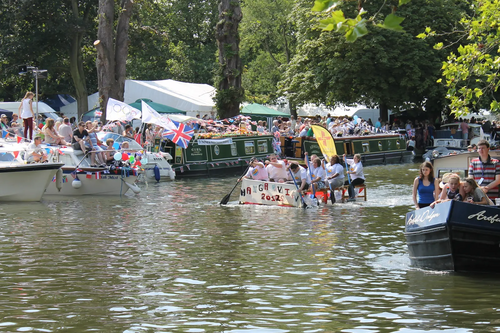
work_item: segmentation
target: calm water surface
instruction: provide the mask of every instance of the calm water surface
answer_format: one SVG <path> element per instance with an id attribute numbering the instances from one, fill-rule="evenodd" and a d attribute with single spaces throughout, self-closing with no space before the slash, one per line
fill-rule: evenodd
<path id="1" fill-rule="evenodd" d="M 40 204 L 0 204 L 0 332 L 341 332 L 500 332 L 500 285 L 496 276 L 421 271 L 410 267 L 403 230 L 404 216 L 412 207 L 411 184 L 419 166 L 412 165 L 365 168 L 368 179 L 368 201 L 309 209 L 300 209 L 236 205 L 238 189 L 227 207 L 219 207 L 218 202 L 236 183 L 233 177 L 188 180 L 144 185 L 141 195 L 118 198 L 44 198 Z"/>

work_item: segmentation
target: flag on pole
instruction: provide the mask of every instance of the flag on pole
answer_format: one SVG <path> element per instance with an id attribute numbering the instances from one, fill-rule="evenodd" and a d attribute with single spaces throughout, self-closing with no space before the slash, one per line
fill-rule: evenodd
<path id="1" fill-rule="evenodd" d="M 92 177 L 92 173 L 91 172 L 87 172 L 86 174 L 86 178 L 91 179 Z"/>
<path id="2" fill-rule="evenodd" d="M 311 127 L 322 152 L 325 157 L 329 158 L 332 156 L 337 154 L 335 145 L 333 137 L 329 131 L 325 128 L 321 126 L 317 125 L 311 125 Z"/>
<path id="3" fill-rule="evenodd" d="M 141 111 L 123 102 L 110 98 L 109 97 L 106 109 L 106 120 L 111 121 L 131 121 L 135 118 L 136 119 L 141 119 Z"/>
<path id="4" fill-rule="evenodd" d="M 175 121 L 171 121 L 174 127 L 170 128 L 166 128 L 163 133 L 162 136 L 169 139 L 179 146 L 186 149 L 190 141 L 194 134 L 194 129 L 182 123 L 179 123 Z"/>
<path id="5" fill-rule="evenodd" d="M 97 111 L 97 109 L 94 113 L 95 116 L 98 117 L 102 116 L 102 111 Z"/>
<path id="6" fill-rule="evenodd" d="M 8 134 L 8 132 L 4 130 L 2 130 L 2 138 L 5 138 Z"/>

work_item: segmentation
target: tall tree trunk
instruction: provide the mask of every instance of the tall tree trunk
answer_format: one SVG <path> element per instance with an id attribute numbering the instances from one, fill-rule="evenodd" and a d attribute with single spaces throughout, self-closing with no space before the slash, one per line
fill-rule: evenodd
<path id="1" fill-rule="evenodd" d="M 82 48 L 82 41 L 86 31 L 85 27 L 76 26 L 76 30 L 72 35 L 69 59 L 70 67 L 70 73 L 74 84 L 78 109 L 77 119 L 80 119 L 82 115 L 88 111 L 88 92 L 86 82 L 86 77 L 83 65 Z M 77 22 L 82 18 L 83 22 L 88 22 L 89 17 L 91 10 L 91 5 L 89 5 L 83 10 L 84 14 L 80 17 L 80 12 L 77 0 L 71 0 L 71 9 L 74 20 Z"/>
<path id="2" fill-rule="evenodd" d="M 242 66 L 239 51 L 239 44 L 240 40 L 238 30 L 239 24 L 242 18 L 242 13 L 239 0 L 221 0 L 219 6 L 219 21 L 216 26 L 216 36 L 219 54 L 218 59 L 220 68 L 217 80 L 218 84 L 218 90 L 215 98 L 219 116 L 222 118 L 231 117 L 239 114 L 239 107 L 240 103 L 243 99 L 244 93 L 241 83 Z"/>
<path id="3" fill-rule="evenodd" d="M 121 0 L 121 10 L 119 16 L 116 33 L 116 44 L 114 44 L 114 0 L 99 0 L 99 14 L 98 12 L 99 23 L 97 39 L 94 43 L 97 51 L 96 65 L 97 69 L 99 90 L 99 100 L 104 120 L 106 116 L 106 105 L 110 97 L 122 101 L 124 100 L 124 87 L 126 76 L 126 61 L 128 53 L 128 28 L 132 12 L 133 0 Z"/>

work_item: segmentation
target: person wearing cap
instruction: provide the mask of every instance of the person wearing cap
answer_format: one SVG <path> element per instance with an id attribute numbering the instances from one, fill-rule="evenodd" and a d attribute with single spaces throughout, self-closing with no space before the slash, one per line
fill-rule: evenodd
<path id="1" fill-rule="evenodd" d="M 0 125 L 1 129 L 6 131 L 10 129 L 10 126 L 8 124 L 8 117 L 4 114 L 3 113 L 0 117 Z"/>
<path id="2" fill-rule="evenodd" d="M 500 162 L 498 159 L 492 158 L 489 154 L 490 145 L 488 141 L 484 140 L 480 140 L 477 145 L 477 149 L 479 157 L 471 160 L 469 167 L 468 176 L 473 178 L 482 190 L 491 199 L 499 198 L 500 170 Z"/>

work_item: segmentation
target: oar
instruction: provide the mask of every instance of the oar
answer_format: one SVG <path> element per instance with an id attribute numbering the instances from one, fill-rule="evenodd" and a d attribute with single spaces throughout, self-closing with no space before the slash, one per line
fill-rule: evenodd
<path id="1" fill-rule="evenodd" d="M 313 181 L 312 176 L 312 172 L 310 167 L 309 156 L 307 156 L 307 160 L 306 158 L 309 173 L 310 175 L 311 181 L 311 185 L 314 198 L 315 197 L 315 193 L 314 184 L 312 181 Z"/>
<path id="2" fill-rule="evenodd" d="M 252 158 L 249 163 L 248 166 L 242 176 L 239 178 L 238 179 L 235 185 L 229 193 L 224 197 L 222 199 L 220 203 L 220 205 L 224 205 L 228 203 L 229 200 L 232 193 L 239 183 L 243 176 L 245 176 L 252 163 L 254 159 Z"/>
<path id="3" fill-rule="evenodd" d="M 303 204 L 303 207 L 306 208 L 307 206 L 305 202 L 301 192 L 300 191 L 299 187 L 291 170 L 290 168 L 289 170 L 290 174 L 298 192 Z"/>
<path id="4" fill-rule="evenodd" d="M 348 179 L 349 185 L 351 185 L 351 181 L 350 177 L 349 170 L 347 162 L 345 155 L 344 156 L 344 161 L 346 166 L 346 170 Z"/>

